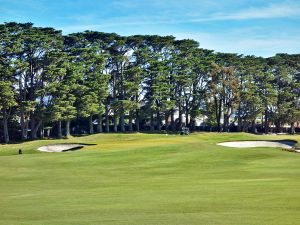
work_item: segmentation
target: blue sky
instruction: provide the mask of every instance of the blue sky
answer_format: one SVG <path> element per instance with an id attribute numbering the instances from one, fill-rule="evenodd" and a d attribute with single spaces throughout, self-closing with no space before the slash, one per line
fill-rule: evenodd
<path id="1" fill-rule="evenodd" d="M 32 22 L 38 26 L 48 26 L 63 30 L 63 34 L 88 30 L 94 30 L 106 32 L 113 32 L 123 35 L 146 34 L 173 35 L 179 39 L 190 38 L 199 41 L 202 48 L 206 48 L 221 52 L 233 52 L 248 55 L 271 56 L 277 53 L 300 53 L 300 0 L 287 0 L 283 1 L 275 0 L 188 0 L 49 0 L 0 0 L 0 23 L 12 21 L 21 22 Z"/>

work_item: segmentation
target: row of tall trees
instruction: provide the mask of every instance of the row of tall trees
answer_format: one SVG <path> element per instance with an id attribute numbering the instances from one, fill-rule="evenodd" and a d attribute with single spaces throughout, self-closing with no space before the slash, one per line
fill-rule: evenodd
<path id="1" fill-rule="evenodd" d="M 294 132 L 295 123 L 300 121 L 300 55 L 277 54 L 276 56 L 268 58 L 221 53 L 216 53 L 210 50 L 199 48 L 199 44 L 193 40 L 176 40 L 173 36 L 139 35 L 125 37 L 112 33 L 89 31 L 64 36 L 61 32 L 51 28 L 36 27 L 29 23 L 10 23 L 0 24 L 0 106 L 3 142 L 9 142 L 9 132 L 14 128 L 22 140 L 43 138 L 45 130 L 55 128 L 58 137 L 71 135 L 71 121 L 74 125 L 79 118 L 89 123 L 88 133 L 100 132 L 135 131 L 146 129 L 159 131 L 163 129 L 173 131 L 177 130 L 184 124 L 194 131 L 198 116 L 205 118 L 205 123 L 219 131 L 228 131 L 231 124 L 235 122 L 239 131 L 246 131 L 251 127 L 254 132 L 258 117 L 266 133 L 270 130 L 270 125 L 274 124 L 278 133 L 286 123 L 291 125 L 291 131 Z M 93 125 L 97 120 L 97 126 Z"/>

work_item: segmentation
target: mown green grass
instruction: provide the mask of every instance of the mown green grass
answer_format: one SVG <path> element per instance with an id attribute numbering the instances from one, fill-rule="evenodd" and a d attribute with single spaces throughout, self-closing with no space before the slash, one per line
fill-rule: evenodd
<path id="1" fill-rule="evenodd" d="M 227 225 L 295 225 L 300 224 L 300 154 L 292 153 L 273 148 L 237 149 L 216 146 L 216 142 L 235 140 L 292 139 L 300 142 L 300 136 L 257 136 L 243 133 L 229 134 L 200 133 L 187 136 L 148 134 L 102 134 L 64 140 L 47 140 L 0 146 L 0 225 L 65 225 L 128 224 L 132 225 L 199 224 L 210 225 L 214 224 Z M 79 151 L 60 153 L 40 153 L 35 150 L 39 146 L 61 142 L 94 144 Z M 23 149 L 24 155 L 16 155 L 19 148 Z"/>

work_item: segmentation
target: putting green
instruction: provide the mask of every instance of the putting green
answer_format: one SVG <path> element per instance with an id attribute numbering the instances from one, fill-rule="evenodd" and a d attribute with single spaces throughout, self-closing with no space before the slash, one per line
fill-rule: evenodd
<path id="1" fill-rule="evenodd" d="M 293 225 L 300 224 L 300 165 L 300 154 L 283 151 L 277 148 L 246 148 L 242 150 L 235 148 L 231 148 L 215 145 L 220 142 L 246 140 L 290 139 L 300 141 L 300 136 L 280 136 L 276 137 L 258 136 L 243 133 L 229 134 L 200 133 L 187 136 L 148 134 L 101 134 L 63 140 L 48 140 L 27 142 L 22 144 L 0 145 L 0 225 L 71 225 L 101 224 L 110 225 L 114 224 L 149 225 L 185 224 L 224 225 Z M 38 147 L 58 143 L 97 144 L 85 146 L 82 150 L 69 153 L 45 153 L 37 151 Z M 16 154 L 21 147 L 23 155 Z"/>

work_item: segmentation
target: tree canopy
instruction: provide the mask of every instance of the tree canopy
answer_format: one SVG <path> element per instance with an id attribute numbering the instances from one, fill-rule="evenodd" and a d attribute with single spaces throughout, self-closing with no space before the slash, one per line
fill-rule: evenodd
<path id="1" fill-rule="evenodd" d="M 295 128 L 300 121 L 300 54 L 289 55 L 281 53 L 268 58 L 216 52 L 200 48 L 198 42 L 189 39 L 179 40 L 172 36 L 145 35 L 121 36 L 114 33 L 106 33 L 94 31 L 88 31 L 66 35 L 52 28 L 35 27 L 32 23 L 11 23 L 0 24 L 0 117 L 2 128 L 0 133 L 1 141 L 10 142 L 10 132 L 14 139 L 30 139 L 43 138 L 47 130 L 49 135 L 61 137 L 76 134 L 100 132 L 151 131 L 175 131 L 186 125 L 192 130 L 206 129 L 218 131 L 249 131 L 256 132 L 257 128 L 266 133 L 271 131 L 280 132 L 289 124 L 291 133 L 295 133 Z"/>

